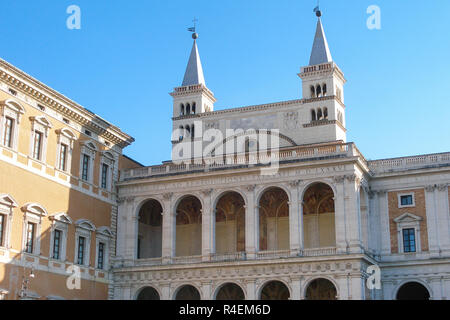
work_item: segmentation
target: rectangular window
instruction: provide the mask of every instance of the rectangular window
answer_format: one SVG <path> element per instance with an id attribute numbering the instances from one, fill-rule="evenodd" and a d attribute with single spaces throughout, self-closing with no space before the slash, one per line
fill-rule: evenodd
<path id="1" fill-rule="evenodd" d="M 33 223 L 29 223 L 27 224 L 26 243 L 26 247 L 25 251 L 28 253 L 33 253 L 34 247 L 35 229 L 35 224 Z"/>
<path id="2" fill-rule="evenodd" d="M 89 175 L 88 170 L 89 172 L 89 165 L 90 157 L 87 155 L 83 154 L 82 171 L 82 180 L 88 181 Z"/>
<path id="3" fill-rule="evenodd" d="M 5 215 L 0 215 L 0 246 L 4 246 L 4 238 L 5 222 Z"/>
<path id="4" fill-rule="evenodd" d="M 403 229 L 403 240 L 404 252 L 407 253 L 412 252 L 416 252 L 415 230 L 414 228 L 410 228 L 408 229 Z"/>
<path id="5" fill-rule="evenodd" d="M 38 131 L 35 131 L 34 141 L 33 158 L 40 160 L 41 158 L 42 140 L 42 133 Z"/>
<path id="6" fill-rule="evenodd" d="M 67 145 L 63 144 L 61 144 L 60 153 L 60 158 L 59 169 L 65 171 L 66 169 L 67 156 L 67 152 L 68 148 Z"/>
<path id="7" fill-rule="evenodd" d="M 107 178 L 108 174 L 109 166 L 105 164 L 102 164 L 102 169 L 101 184 L 101 188 L 106 189 L 107 189 Z"/>
<path id="8" fill-rule="evenodd" d="M 408 206 L 413 205 L 413 195 L 402 195 L 404 196 L 400 196 L 401 207 L 402 206 Z"/>
<path id="9" fill-rule="evenodd" d="M 13 139 L 12 141 L 13 136 L 12 134 L 13 130 L 14 120 L 8 117 L 6 117 L 5 126 L 4 138 L 3 145 L 10 148 L 12 147 L 12 145 Z"/>
<path id="10" fill-rule="evenodd" d="M 53 251 L 53 259 L 55 259 L 59 260 L 60 258 L 61 245 L 61 241 L 62 231 L 58 230 L 55 230 L 54 232 Z"/>
<path id="11" fill-rule="evenodd" d="M 84 263 L 85 244 L 85 238 L 80 236 L 78 239 L 78 253 L 77 262 L 79 265 L 83 265 Z"/>
<path id="12" fill-rule="evenodd" d="M 104 267 L 104 247 L 105 247 L 104 243 L 101 243 L 100 241 L 98 248 L 98 269 L 103 269 Z"/>

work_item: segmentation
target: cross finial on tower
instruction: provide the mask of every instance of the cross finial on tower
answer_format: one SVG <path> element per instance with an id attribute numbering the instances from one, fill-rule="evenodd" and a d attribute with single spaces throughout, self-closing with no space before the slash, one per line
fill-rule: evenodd
<path id="1" fill-rule="evenodd" d="M 320 18 L 322 14 L 320 10 L 320 0 L 317 1 L 317 6 L 315 7 L 313 11 L 315 12 L 317 17 Z"/>
<path id="2" fill-rule="evenodd" d="M 193 21 L 192 19 L 192 21 L 194 24 L 194 26 L 187 29 L 188 31 L 193 33 L 192 36 L 192 37 L 195 41 L 198 37 L 198 34 L 196 32 L 196 24 L 198 21 L 195 16 Z"/>

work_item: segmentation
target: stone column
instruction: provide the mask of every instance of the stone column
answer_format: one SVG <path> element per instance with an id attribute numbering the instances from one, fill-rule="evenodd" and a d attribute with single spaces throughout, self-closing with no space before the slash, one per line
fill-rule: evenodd
<path id="1" fill-rule="evenodd" d="M 436 208 L 436 186 L 434 185 L 425 186 L 426 217 L 427 226 L 429 250 L 431 257 L 439 257 L 440 253 L 440 245 L 439 241 L 441 236 L 439 231 L 439 222 L 437 218 L 438 214 Z"/>
<path id="2" fill-rule="evenodd" d="M 247 187 L 246 197 L 247 197 L 246 213 L 245 220 L 245 234 L 246 252 L 248 259 L 252 259 L 256 258 L 256 253 L 259 248 L 259 227 L 258 210 L 258 206 L 255 202 L 255 184 Z"/>
<path id="3" fill-rule="evenodd" d="M 125 265 L 131 264 L 130 260 L 134 260 L 137 256 L 136 252 L 137 246 L 137 229 L 138 217 L 137 215 L 134 200 L 136 199 L 133 197 L 126 197 L 118 200 L 119 204 L 118 213 L 117 234 L 118 238 L 117 245 L 117 258 L 126 260 Z"/>
<path id="4" fill-rule="evenodd" d="M 437 186 L 437 219 L 439 223 L 439 229 L 441 249 L 443 251 L 443 255 L 450 256 L 450 221 L 449 200 L 448 185 L 442 184 Z"/>
<path id="5" fill-rule="evenodd" d="M 213 211 L 211 200 L 212 189 L 206 190 L 202 192 L 204 196 L 204 206 L 202 209 L 202 261 L 211 261 L 211 256 L 214 252 L 213 243 L 215 235 L 214 236 L 213 219 L 212 213 Z"/>
<path id="6" fill-rule="evenodd" d="M 290 300 L 300 300 L 301 298 L 301 278 L 299 277 L 292 277 L 291 280 L 291 285 L 292 291 L 291 295 Z"/>
<path id="7" fill-rule="evenodd" d="M 355 174 L 346 176 L 346 181 L 344 181 L 345 194 L 344 198 L 348 230 L 347 236 L 349 241 L 349 253 L 359 253 L 363 252 L 362 248 L 361 229 L 360 202 L 359 204 L 358 198 L 359 198 L 357 185 L 359 185 L 360 181 L 358 177 Z"/>
<path id="8" fill-rule="evenodd" d="M 256 293 L 256 281 L 252 279 L 249 279 L 245 281 L 246 283 L 246 300 L 257 300 Z"/>
<path id="9" fill-rule="evenodd" d="M 388 197 L 388 193 L 384 190 L 379 190 L 377 193 L 380 222 L 380 235 L 381 255 L 387 255 L 391 254 L 391 244 L 390 227 L 389 220 Z"/>
<path id="10" fill-rule="evenodd" d="M 211 288 L 212 286 L 210 281 L 204 281 L 206 282 L 202 282 L 202 288 L 201 286 L 202 292 L 202 300 L 213 300 Z"/>
<path id="11" fill-rule="evenodd" d="M 336 189 L 336 194 L 334 195 L 335 207 L 335 220 L 336 246 L 338 254 L 346 253 L 348 245 L 347 232 L 347 221 L 345 204 L 344 197 L 345 199 L 344 182 L 345 176 L 339 176 L 334 178 L 335 185 Z"/>
<path id="12" fill-rule="evenodd" d="M 299 203 L 298 196 L 299 198 L 298 187 L 300 181 L 294 181 L 290 183 L 291 191 L 291 198 L 289 202 L 289 232 L 290 256 L 298 256 L 301 250 L 300 243 L 300 237 L 301 233 L 300 224 L 300 220 Z"/>
<path id="13" fill-rule="evenodd" d="M 162 300 L 172 300 L 172 297 L 169 295 L 171 294 L 170 285 L 169 283 L 162 283 L 160 286 L 161 297 L 159 298 Z"/>
<path id="14" fill-rule="evenodd" d="M 175 254 L 175 241 L 176 235 L 175 231 L 176 223 L 176 219 L 175 212 L 172 211 L 172 201 L 173 193 L 167 193 L 163 195 L 164 201 L 164 209 L 162 227 L 162 253 L 163 263 L 170 263 L 172 259 Z"/>

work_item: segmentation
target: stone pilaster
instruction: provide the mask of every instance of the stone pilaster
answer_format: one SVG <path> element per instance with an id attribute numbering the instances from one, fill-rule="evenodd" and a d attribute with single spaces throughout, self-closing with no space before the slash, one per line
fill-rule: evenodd
<path id="1" fill-rule="evenodd" d="M 290 252 L 291 256 L 297 256 L 300 252 L 301 249 L 300 244 L 300 236 L 302 236 L 302 230 L 300 224 L 299 196 L 298 190 L 300 181 L 294 181 L 290 183 L 291 191 L 291 198 L 289 204 L 289 236 L 290 240 L 289 242 L 290 248 Z"/>
<path id="2" fill-rule="evenodd" d="M 245 242 L 246 251 L 248 259 L 254 259 L 259 248 L 259 226 L 258 211 L 258 207 L 255 203 L 255 185 L 247 186 L 246 191 L 247 202 L 246 209 L 245 227 L 246 233 Z"/>
<path id="3" fill-rule="evenodd" d="M 172 203 L 173 193 L 167 193 L 163 195 L 164 201 L 164 208 L 162 226 L 162 252 L 163 262 L 166 263 L 170 262 L 172 257 L 175 255 L 175 236 L 176 218 L 175 214 L 172 210 Z"/>
<path id="4" fill-rule="evenodd" d="M 202 261 L 211 261 L 211 256 L 214 252 L 214 245 L 213 247 L 215 236 L 215 230 L 213 220 L 214 214 L 213 216 L 212 200 L 211 198 L 212 190 L 205 190 L 201 193 L 203 193 L 204 206 L 202 209 Z"/>

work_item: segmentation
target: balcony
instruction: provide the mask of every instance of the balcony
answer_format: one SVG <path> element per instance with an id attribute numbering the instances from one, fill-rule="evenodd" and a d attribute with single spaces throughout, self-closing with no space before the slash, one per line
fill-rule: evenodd
<path id="1" fill-rule="evenodd" d="M 295 258 L 310 257 L 320 257 L 337 255 L 336 247 L 325 247 L 323 248 L 304 249 L 296 254 L 292 254 L 290 250 L 285 250 L 263 251 L 257 252 L 254 258 L 250 259 L 246 252 L 236 252 L 230 253 L 212 254 L 209 256 L 203 256 L 199 255 L 193 256 L 169 257 L 163 257 L 144 259 L 128 260 L 118 259 L 114 259 L 116 267 L 130 266 L 143 267 L 163 266 L 174 265 L 182 265 L 206 263 L 236 262 L 243 261 L 253 261 Z"/>
<path id="2" fill-rule="evenodd" d="M 145 167 L 133 169 L 121 170 L 120 181 L 125 181 L 134 179 L 155 177 L 169 175 L 208 172 L 218 170 L 223 170 L 259 166 L 265 165 L 269 167 L 271 163 L 287 163 L 321 159 L 325 158 L 350 157 L 359 157 L 365 163 L 367 162 L 353 143 L 334 143 L 312 146 L 289 148 L 270 152 L 265 151 L 258 153 L 246 153 L 236 155 L 232 154 L 221 157 L 199 159 L 189 163 L 175 164 L 171 162 L 161 165 Z"/>

